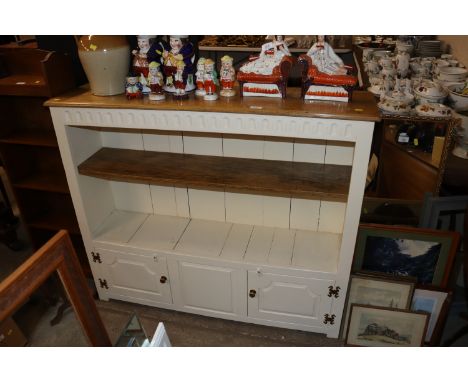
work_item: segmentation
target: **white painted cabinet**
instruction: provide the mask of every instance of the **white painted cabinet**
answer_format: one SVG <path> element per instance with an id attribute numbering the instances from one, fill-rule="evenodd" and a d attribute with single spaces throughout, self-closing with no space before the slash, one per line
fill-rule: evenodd
<path id="1" fill-rule="evenodd" d="M 330 288 L 334 289 L 334 281 L 311 278 L 288 276 L 279 274 L 265 273 L 258 271 L 248 271 L 248 288 L 249 292 L 248 305 L 248 315 L 251 317 L 286 323 L 296 324 L 313 328 L 322 328 L 329 323 L 325 321 L 325 315 L 331 313 L 331 300 L 332 296 L 328 296 Z"/>
<path id="2" fill-rule="evenodd" d="M 332 337 L 338 336 L 359 221 L 374 122 L 379 116 L 373 99 L 348 105 L 305 104 L 298 100 L 232 100 L 210 104 L 210 113 L 200 101 L 148 103 L 128 103 L 124 97 L 95 97 L 87 93 L 48 101 L 76 213 L 100 297 L 117 299 L 239 321 L 319 332 Z M 94 261 L 97 252 L 101 261 Z"/>
<path id="3" fill-rule="evenodd" d="M 122 299 L 132 301 L 139 301 L 143 303 L 153 304 L 157 303 L 172 304 L 171 281 L 169 277 L 166 257 L 157 255 L 143 255 L 132 253 L 115 251 L 103 249 L 97 249 L 94 255 L 94 259 L 98 259 L 99 268 L 98 272 L 99 276 L 96 281 L 100 293 L 106 298 Z"/>
<path id="4" fill-rule="evenodd" d="M 205 264 L 194 261 L 179 260 L 174 262 L 174 266 L 171 270 L 175 281 L 173 291 L 175 303 L 184 310 L 189 312 L 223 318 L 229 318 L 233 319 L 245 316 L 247 311 L 246 302 L 246 288 L 247 282 L 245 270 L 226 266 Z"/>

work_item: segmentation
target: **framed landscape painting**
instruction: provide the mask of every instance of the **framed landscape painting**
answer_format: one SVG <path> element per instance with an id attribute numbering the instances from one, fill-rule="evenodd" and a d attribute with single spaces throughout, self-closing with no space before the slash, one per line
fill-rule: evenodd
<path id="1" fill-rule="evenodd" d="M 351 310 L 345 345 L 351 346 L 388 347 L 407 347 L 422 346 L 424 342 L 429 314 L 420 312 L 411 312 L 407 310 L 395 309 L 353 304 Z"/>
<path id="2" fill-rule="evenodd" d="M 409 309 L 410 307 L 415 286 L 415 279 L 411 278 L 381 277 L 377 277 L 369 274 L 356 274 L 350 276 L 349 286 L 348 291 L 345 310 L 344 311 L 342 327 L 342 337 L 343 339 L 348 322 L 350 309 L 352 304 L 359 304 L 402 309 Z"/>
<path id="3" fill-rule="evenodd" d="M 427 284 L 446 288 L 460 238 L 459 233 L 455 232 L 407 227 L 370 224 L 360 224 L 353 263 L 353 271 L 368 271 L 401 276 L 411 276 L 417 278 L 417 283 L 421 285 Z"/>

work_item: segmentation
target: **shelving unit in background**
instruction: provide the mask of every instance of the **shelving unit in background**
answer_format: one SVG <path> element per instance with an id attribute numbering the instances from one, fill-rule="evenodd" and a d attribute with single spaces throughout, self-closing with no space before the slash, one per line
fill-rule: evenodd
<path id="1" fill-rule="evenodd" d="M 36 49 L 7 47 L 0 49 L 0 59 L 7 76 L 0 78 L 0 153 L 24 222 L 35 249 L 39 248 L 58 231 L 63 228 L 69 231 L 83 269 L 87 275 L 91 274 L 74 210 L 49 110 L 43 106 L 45 101 L 75 87 L 70 58 L 65 55 L 54 52 Z"/>

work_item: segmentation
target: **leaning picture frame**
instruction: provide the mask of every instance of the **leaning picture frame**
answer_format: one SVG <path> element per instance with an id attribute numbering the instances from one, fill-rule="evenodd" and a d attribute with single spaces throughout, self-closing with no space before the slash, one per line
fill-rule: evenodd
<path id="1" fill-rule="evenodd" d="M 437 346 L 440 342 L 442 333 L 448 313 L 449 306 L 452 299 L 452 291 L 433 287 L 429 288 L 416 288 L 414 291 L 413 298 L 411 304 L 411 310 L 417 312 L 427 312 L 429 316 L 428 326 L 425 341 L 428 344 L 432 346 Z"/>
<path id="2" fill-rule="evenodd" d="M 417 347 L 423 345 L 426 333 L 429 314 L 424 312 L 412 312 L 408 310 L 368 306 L 369 305 L 352 304 L 345 342 L 345 346 L 390 347 Z"/>
<path id="3" fill-rule="evenodd" d="M 461 235 L 457 232 L 409 227 L 372 224 L 360 224 L 358 233 L 352 268 L 353 272 L 368 271 L 399 276 L 409 276 L 416 277 L 418 285 L 432 285 L 446 288 Z"/>
<path id="4" fill-rule="evenodd" d="M 359 304 L 383 307 L 405 309 L 409 309 L 411 305 L 416 279 L 407 277 L 396 277 L 376 276 L 370 273 L 362 273 L 358 274 L 352 274 L 350 277 L 341 329 L 341 338 L 344 338 L 345 330 L 348 325 L 349 315 L 352 304 Z"/>

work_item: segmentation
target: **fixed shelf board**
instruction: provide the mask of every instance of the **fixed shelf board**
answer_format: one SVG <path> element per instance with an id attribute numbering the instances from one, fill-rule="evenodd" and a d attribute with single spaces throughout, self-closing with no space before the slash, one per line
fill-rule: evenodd
<path id="1" fill-rule="evenodd" d="M 48 133 L 43 131 L 21 130 L 17 130 L 7 136 L 0 138 L 0 142 L 4 143 L 36 146 L 51 147 L 59 147 L 55 135 L 52 133 Z"/>
<path id="2" fill-rule="evenodd" d="M 69 194 L 69 190 L 67 182 L 65 176 L 62 174 L 58 174 L 50 172 L 47 173 L 37 172 L 29 176 L 13 183 L 13 187 L 23 189 L 46 191 L 52 192 L 59 193 Z"/>
<path id="3" fill-rule="evenodd" d="M 331 273 L 336 272 L 341 244 L 341 234 L 269 227 L 198 219 L 191 219 L 166 215 L 151 215 L 135 212 L 114 210 L 104 221 L 94 237 L 95 245 L 105 244 L 126 245 L 130 248 L 136 248 L 158 252 L 170 253 L 254 264 L 296 268 Z"/>
<path id="4" fill-rule="evenodd" d="M 78 166 L 79 174 L 115 181 L 149 184 L 179 186 L 206 189 L 219 189 L 228 191 L 291 197 L 337 201 L 346 201 L 348 193 L 351 170 L 351 166 L 347 166 L 255 159 L 239 158 L 158 152 L 108 148 L 103 148 Z"/>

